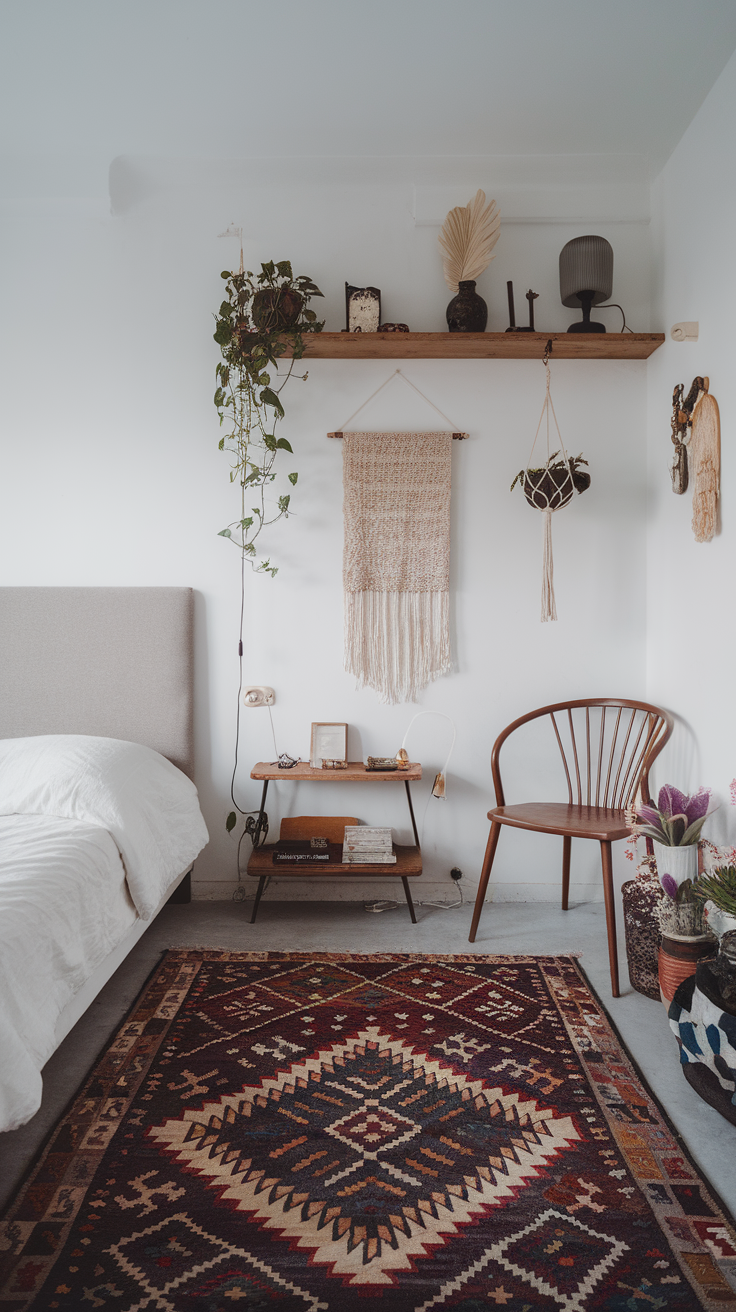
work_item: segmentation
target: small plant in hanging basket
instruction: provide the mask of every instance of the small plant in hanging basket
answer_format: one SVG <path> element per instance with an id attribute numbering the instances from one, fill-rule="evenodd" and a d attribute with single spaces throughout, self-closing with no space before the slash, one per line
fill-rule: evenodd
<path id="1" fill-rule="evenodd" d="M 529 467 L 518 472 L 511 485 L 511 491 L 519 482 L 530 506 L 542 510 L 557 510 L 567 505 L 576 491 L 580 494 L 589 488 L 591 481 L 590 474 L 580 467 L 589 464 L 582 456 L 563 458 L 557 450 L 549 458 L 544 466 L 535 468 Z"/>

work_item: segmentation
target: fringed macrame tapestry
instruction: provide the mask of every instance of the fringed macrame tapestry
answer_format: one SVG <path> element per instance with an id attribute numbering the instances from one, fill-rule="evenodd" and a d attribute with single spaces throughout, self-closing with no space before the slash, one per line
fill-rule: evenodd
<path id="1" fill-rule="evenodd" d="M 692 526 L 696 542 L 706 542 L 712 540 L 716 532 L 720 476 L 720 433 L 719 410 L 717 402 L 708 390 L 708 378 L 703 380 L 705 388 L 693 411 L 691 434 L 688 446 L 690 469 L 693 487 L 693 511 Z"/>
<path id="2" fill-rule="evenodd" d="M 344 432 L 343 437 L 344 487 L 344 543 L 345 669 L 356 676 L 361 685 L 373 687 L 387 703 L 413 701 L 431 681 L 450 671 L 449 609 L 450 490 L 452 432 L 442 432 Z"/>

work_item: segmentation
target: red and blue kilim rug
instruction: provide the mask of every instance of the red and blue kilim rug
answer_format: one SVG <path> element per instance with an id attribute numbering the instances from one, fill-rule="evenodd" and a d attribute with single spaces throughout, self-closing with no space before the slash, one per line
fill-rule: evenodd
<path id="1" fill-rule="evenodd" d="M 335 1312 L 363 1308 L 380 1312 L 585 1310 L 736 1309 L 736 1238 L 731 1224 L 643 1086 L 571 957 L 296 954 L 170 951 L 52 1139 L 0 1230 L 2 1311 L 125 1312 Z"/>

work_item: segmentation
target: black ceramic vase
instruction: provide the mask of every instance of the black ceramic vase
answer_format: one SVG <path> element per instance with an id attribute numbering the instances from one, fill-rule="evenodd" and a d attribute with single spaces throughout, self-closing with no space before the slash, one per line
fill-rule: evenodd
<path id="1" fill-rule="evenodd" d="M 449 332 L 484 332 L 486 327 L 488 314 L 487 305 L 483 299 L 475 290 L 475 280 L 459 281 L 459 292 L 450 302 L 447 307 L 446 315 Z"/>

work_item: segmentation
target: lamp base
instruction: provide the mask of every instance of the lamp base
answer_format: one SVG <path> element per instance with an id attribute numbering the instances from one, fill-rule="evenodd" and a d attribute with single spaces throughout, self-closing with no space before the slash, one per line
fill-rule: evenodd
<path id="1" fill-rule="evenodd" d="M 570 325 L 567 331 L 569 333 L 605 333 L 606 329 L 605 324 L 589 321 L 583 320 L 577 321 Z"/>

